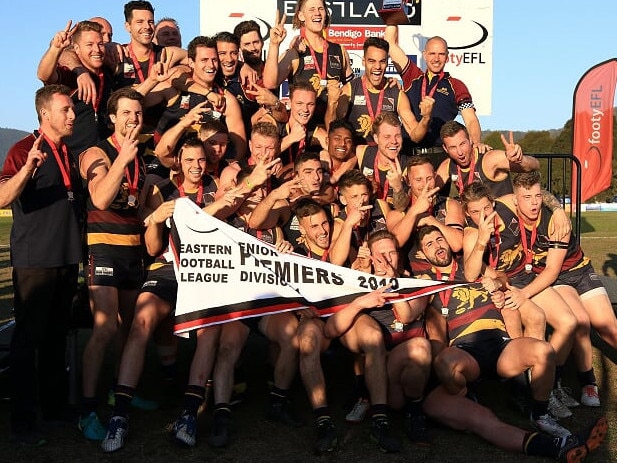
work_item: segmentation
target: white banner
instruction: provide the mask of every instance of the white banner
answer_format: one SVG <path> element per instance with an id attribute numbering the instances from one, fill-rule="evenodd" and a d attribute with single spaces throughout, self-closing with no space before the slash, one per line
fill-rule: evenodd
<path id="1" fill-rule="evenodd" d="M 179 198 L 176 203 L 173 219 L 179 240 L 170 240 L 178 286 L 175 333 L 180 334 L 202 327 L 234 320 L 311 307 L 324 316 L 330 315 L 349 303 L 360 294 L 388 285 L 402 296 L 392 301 L 411 299 L 443 290 L 457 285 L 435 281 L 410 278 L 383 278 L 295 254 L 281 254 L 272 246 L 205 213 L 188 198 Z"/>

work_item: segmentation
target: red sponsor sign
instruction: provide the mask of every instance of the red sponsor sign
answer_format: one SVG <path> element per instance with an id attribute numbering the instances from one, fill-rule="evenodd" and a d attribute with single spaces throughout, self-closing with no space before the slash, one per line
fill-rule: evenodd
<path id="1" fill-rule="evenodd" d="M 343 45 L 347 50 L 362 50 L 364 42 L 368 37 L 384 37 L 384 27 L 356 26 L 330 26 L 326 32 L 326 37 L 329 41 Z"/>
<path id="2" fill-rule="evenodd" d="M 610 187 L 612 174 L 613 130 L 613 107 L 617 75 L 617 59 L 611 59 L 597 65 L 588 70 L 579 81 L 574 93 L 573 116 L 573 154 L 581 161 L 581 203 Z M 573 176 L 572 193 L 572 203 L 576 201 L 575 175 Z"/>

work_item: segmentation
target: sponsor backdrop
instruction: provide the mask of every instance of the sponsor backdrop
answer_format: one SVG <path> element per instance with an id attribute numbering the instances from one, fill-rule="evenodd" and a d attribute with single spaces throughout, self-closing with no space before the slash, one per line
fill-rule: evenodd
<path id="1" fill-rule="evenodd" d="M 445 70 L 465 82 L 472 94 L 478 115 L 491 115 L 492 80 L 493 0 L 409 0 L 408 7 L 410 25 L 399 26 L 399 43 L 412 60 L 425 70 L 421 52 L 427 39 L 436 35 L 443 37 L 449 44 L 449 60 Z M 263 50 L 267 51 L 269 30 L 275 19 L 277 9 L 287 15 L 286 25 L 288 32 L 286 40 L 281 46 L 281 51 L 285 50 L 291 40 L 299 32 L 292 29 L 292 19 L 297 2 L 293 0 L 228 0 L 219 3 L 212 0 L 201 0 L 200 17 L 200 34 L 211 35 L 221 31 L 231 31 L 239 21 L 253 19 L 261 25 L 266 44 Z M 362 46 L 365 39 L 372 36 L 383 36 L 384 24 L 378 12 L 384 2 L 378 0 L 330 0 L 325 1 L 331 13 L 331 25 L 326 33 L 329 40 L 344 45 L 348 50 L 355 75 L 360 75 L 364 72 Z M 394 68 L 390 64 L 387 75 L 398 77 Z"/>

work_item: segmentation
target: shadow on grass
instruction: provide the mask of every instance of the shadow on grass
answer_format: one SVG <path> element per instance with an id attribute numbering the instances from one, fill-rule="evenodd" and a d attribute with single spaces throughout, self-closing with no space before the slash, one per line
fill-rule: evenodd
<path id="1" fill-rule="evenodd" d="M 579 236 L 583 234 L 583 233 L 587 233 L 596 231 L 595 227 L 583 216 L 581 218 L 581 228 L 579 232 Z"/>
<path id="2" fill-rule="evenodd" d="M 614 275 L 617 275 L 617 254 L 613 253 L 607 253 L 607 258 L 604 262 L 602 266 L 602 274 L 605 275 L 609 275 L 609 270 L 612 270 Z"/>

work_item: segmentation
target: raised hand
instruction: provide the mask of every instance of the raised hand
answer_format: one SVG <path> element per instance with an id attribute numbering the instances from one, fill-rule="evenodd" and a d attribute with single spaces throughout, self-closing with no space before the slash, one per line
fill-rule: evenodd
<path id="1" fill-rule="evenodd" d="M 47 158 L 47 154 L 42 151 L 41 146 L 44 138 L 41 134 L 34 142 L 33 145 L 29 151 L 27 157 L 24 167 L 27 173 L 33 176 L 37 168 L 41 166 L 43 162 L 45 162 Z"/>
<path id="2" fill-rule="evenodd" d="M 138 146 L 139 142 L 137 138 L 139 134 L 139 127 L 132 127 L 128 132 L 124 138 L 119 152 L 118 159 L 121 159 L 125 166 L 134 161 L 137 155 L 138 151 Z"/>
<path id="3" fill-rule="evenodd" d="M 52 39 L 50 43 L 50 48 L 53 47 L 63 50 L 71 45 L 71 38 L 76 28 L 77 24 L 72 27 L 72 20 L 69 20 L 66 25 L 64 29 L 56 33 Z"/>
<path id="4" fill-rule="evenodd" d="M 489 242 L 492 236 L 495 232 L 495 218 L 498 212 L 494 211 L 485 217 L 484 210 L 481 210 L 479 219 L 478 228 L 478 242 L 482 245 L 486 246 Z"/>
<path id="5" fill-rule="evenodd" d="M 148 77 L 151 80 L 158 83 L 163 82 L 169 79 L 171 75 L 169 71 L 171 63 L 173 59 L 173 51 L 169 51 L 165 47 L 160 54 L 160 60 L 155 63 L 150 70 Z"/>
<path id="6" fill-rule="evenodd" d="M 421 117 L 431 117 L 432 112 L 435 102 L 434 98 L 427 96 L 420 101 L 419 105 L 420 113 Z"/>
<path id="7" fill-rule="evenodd" d="M 403 185 L 402 174 L 402 169 L 399 161 L 397 156 L 394 161 L 388 160 L 389 168 L 386 173 L 386 178 L 390 185 L 394 191 L 398 191 L 402 189 Z"/>
<path id="8" fill-rule="evenodd" d="M 516 163 L 521 163 L 523 156 L 522 148 L 517 144 L 515 144 L 512 130 L 509 133 L 509 140 L 507 140 L 502 133 L 501 138 L 503 144 L 504 144 L 506 156 L 509 162 Z"/>
<path id="9" fill-rule="evenodd" d="M 415 200 L 412 205 L 412 208 L 418 213 L 423 213 L 428 212 L 430 208 L 433 204 L 435 196 L 439 191 L 439 187 L 431 188 L 428 183 L 424 188 L 419 196 Z"/>
<path id="10" fill-rule="evenodd" d="M 280 17 L 280 13 L 277 8 L 274 26 L 270 30 L 270 44 L 276 45 L 280 45 L 286 38 L 287 32 L 285 28 L 286 16 L 284 13 L 281 19 Z"/>
<path id="11" fill-rule="evenodd" d="M 206 100 L 196 105 L 181 119 L 181 123 L 187 128 L 194 124 L 197 124 L 201 122 L 205 113 L 213 111 L 210 107 L 205 107 L 209 104 Z"/>
<path id="12" fill-rule="evenodd" d="M 302 140 L 306 138 L 306 134 L 307 132 L 306 127 L 300 124 L 297 123 L 292 126 L 288 135 L 289 136 L 292 143 L 299 142 Z"/>
<path id="13" fill-rule="evenodd" d="M 269 90 L 255 83 L 245 89 L 245 93 L 249 96 L 252 96 L 258 104 L 266 106 L 275 106 L 278 102 L 278 98 Z"/>

